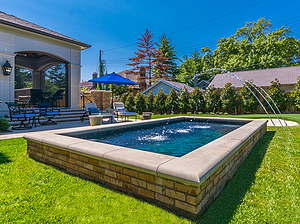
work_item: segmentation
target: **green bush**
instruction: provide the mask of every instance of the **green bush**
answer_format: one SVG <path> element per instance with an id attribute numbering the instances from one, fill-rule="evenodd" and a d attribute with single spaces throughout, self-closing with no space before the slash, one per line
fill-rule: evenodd
<path id="1" fill-rule="evenodd" d="M 220 96 L 219 95 L 218 91 L 213 85 L 208 87 L 205 93 L 205 107 L 206 111 L 212 111 L 219 105 L 217 105 L 219 101 Z"/>
<path id="2" fill-rule="evenodd" d="M 161 114 L 164 114 L 165 108 L 166 95 L 165 94 L 162 89 L 162 87 L 158 92 L 155 98 L 154 99 L 153 106 L 155 111 Z"/>
<path id="3" fill-rule="evenodd" d="M 179 109 L 183 114 L 187 112 L 188 111 L 190 111 L 190 106 L 189 102 L 190 96 L 189 92 L 188 92 L 186 87 L 182 88 L 179 94 L 180 96 L 178 101 L 178 105 Z"/>
<path id="4" fill-rule="evenodd" d="M 6 131 L 10 126 L 9 121 L 7 119 L 0 116 L 0 131 Z"/>
<path id="5" fill-rule="evenodd" d="M 238 106 L 239 102 L 237 95 L 234 88 L 231 83 L 226 83 L 225 86 L 221 92 L 220 100 L 221 100 L 222 109 L 229 112 L 234 112 L 236 107 Z"/>
<path id="6" fill-rule="evenodd" d="M 120 99 L 120 101 L 124 103 L 124 106 L 126 101 L 128 94 L 129 96 L 129 92 L 127 92 L 123 94 L 122 95 Z"/>
<path id="7" fill-rule="evenodd" d="M 280 87 L 280 83 L 278 79 L 276 78 L 275 77 L 275 81 L 270 82 L 272 83 L 270 87 L 269 88 L 268 95 L 270 95 L 265 97 L 275 111 L 277 113 L 276 108 L 274 104 L 275 103 L 280 111 L 282 112 L 286 110 L 287 106 L 287 95 Z M 265 100 L 264 103 L 264 104 L 266 108 L 270 111 L 272 111 L 269 105 Z M 272 99 L 274 102 L 273 104 Z"/>
<path id="8" fill-rule="evenodd" d="M 191 92 L 189 101 L 191 110 L 195 112 L 197 107 L 197 111 L 203 111 L 205 107 L 204 97 L 203 97 L 201 89 L 198 87 L 197 87 Z"/>
<path id="9" fill-rule="evenodd" d="M 153 112 L 153 108 L 154 110 L 153 105 L 155 96 L 153 92 L 152 94 L 152 91 L 150 91 L 147 96 L 145 100 L 146 107 L 146 111 Z"/>
<path id="10" fill-rule="evenodd" d="M 298 80 L 293 90 L 291 91 L 290 96 L 291 101 L 296 108 L 299 109 L 300 109 L 300 77 L 299 75 Z"/>
<path id="11" fill-rule="evenodd" d="M 251 84 L 247 83 L 244 83 L 244 85 L 241 89 L 239 93 L 241 94 L 241 103 L 242 109 L 246 112 L 255 113 L 258 107 L 259 103 L 255 96 L 254 97 L 253 92 L 258 98 L 258 94 L 259 94 L 255 88 L 256 86 L 250 81 Z M 254 85 L 254 87 L 253 87 L 252 85 Z"/>
<path id="12" fill-rule="evenodd" d="M 168 95 L 167 96 L 165 103 L 165 107 L 168 113 L 171 113 L 172 112 L 172 108 L 173 108 L 173 112 L 178 110 L 178 96 L 176 92 L 172 87 Z"/>
<path id="13" fill-rule="evenodd" d="M 127 111 L 134 111 L 135 109 L 135 104 L 134 100 L 133 93 L 129 93 L 131 94 L 128 94 L 125 104 L 125 107 Z"/>
<path id="14" fill-rule="evenodd" d="M 140 93 L 141 92 L 138 92 L 134 99 L 135 105 L 135 112 L 139 113 L 137 114 L 142 114 L 142 112 L 144 112 L 146 107 L 145 100 L 145 95 Z"/>

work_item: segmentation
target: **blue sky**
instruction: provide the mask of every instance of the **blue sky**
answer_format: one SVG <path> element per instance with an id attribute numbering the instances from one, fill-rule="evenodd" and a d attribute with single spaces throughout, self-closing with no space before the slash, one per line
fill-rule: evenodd
<path id="1" fill-rule="evenodd" d="M 244 26 L 246 22 L 256 21 L 262 17 L 271 21 L 274 27 L 284 25 L 291 26 L 292 36 L 300 39 L 300 16 L 299 12 L 300 0 L 255 0 L 251 1 L 231 0 L 226 1 L 222 0 L 199 1 L 157 0 L 146 1 L 136 0 L 101 0 L 96 1 L 52 0 L 11 0 L 2 2 L 0 10 L 4 12 L 18 17 L 92 45 L 90 49 L 82 51 L 82 79 L 87 80 L 91 78 L 93 72 L 97 70 L 99 59 L 99 50 L 103 50 L 102 59 L 107 61 L 107 73 L 120 71 L 131 68 L 127 65 L 129 57 L 133 57 L 137 47 L 137 39 L 144 33 L 147 27 L 154 34 L 156 42 L 164 32 L 171 39 L 180 59 L 185 54 L 189 55 L 196 48 L 200 49 L 207 45 L 215 50 L 216 40 L 233 35 L 237 29 Z"/>

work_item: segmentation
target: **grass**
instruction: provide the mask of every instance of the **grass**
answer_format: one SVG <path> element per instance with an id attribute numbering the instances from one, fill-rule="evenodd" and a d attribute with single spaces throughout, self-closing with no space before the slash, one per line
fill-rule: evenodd
<path id="1" fill-rule="evenodd" d="M 72 176 L 50 166 L 32 160 L 26 154 L 26 142 L 23 138 L 4 140 L 0 140 L 0 223 L 129 223 L 254 223 L 300 223 L 300 176 L 296 172 L 280 138 L 273 127 L 269 127 L 267 133 L 259 142 L 220 195 L 201 218 L 189 219 L 168 211 L 160 207 L 110 189 L 104 186 Z M 300 153 L 299 149 L 300 141 L 299 133 L 300 127 L 289 127 L 294 137 L 294 145 L 297 152 L 291 154 L 298 168 L 300 167 Z"/>

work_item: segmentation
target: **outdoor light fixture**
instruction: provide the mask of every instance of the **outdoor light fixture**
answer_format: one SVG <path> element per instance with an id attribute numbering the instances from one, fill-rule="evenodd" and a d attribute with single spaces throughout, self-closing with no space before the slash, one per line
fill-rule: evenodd
<path id="1" fill-rule="evenodd" d="M 12 67 L 9 62 L 10 61 L 6 61 L 6 63 L 2 66 L 3 70 L 3 74 L 6 75 L 10 75 L 12 71 Z"/>

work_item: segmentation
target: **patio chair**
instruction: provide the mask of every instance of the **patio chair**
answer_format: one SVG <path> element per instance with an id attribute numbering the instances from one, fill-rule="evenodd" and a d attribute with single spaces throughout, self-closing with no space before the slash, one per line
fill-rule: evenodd
<path id="1" fill-rule="evenodd" d="M 104 119 L 105 118 L 109 118 L 110 119 L 110 123 L 114 122 L 113 121 L 114 115 L 113 115 L 110 113 L 100 112 L 96 105 L 96 103 L 84 103 L 85 111 L 85 112 L 80 118 L 80 119 L 83 123 L 84 119 L 84 117 L 88 117 L 90 115 L 102 115 Z"/>
<path id="2" fill-rule="evenodd" d="M 15 126 L 15 125 L 11 128 L 14 130 L 16 130 L 29 129 L 33 127 L 30 124 L 30 122 L 34 123 L 35 121 L 36 113 L 35 115 L 34 110 L 22 109 L 21 109 L 17 103 L 11 102 L 5 102 L 7 105 L 9 110 L 10 116 L 10 120 L 12 121 L 16 121 L 16 120 L 21 122 L 19 126 Z"/>
<path id="3" fill-rule="evenodd" d="M 30 89 L 30 99 L 28 101 L 29 104 L 33 105 L 37 105 L 38 103 L 43 101 L 43 94 L 41 89 Z"/>
<path id="4" fill-rule="evenodd" d="M 48 102 L 52 102 L 54 104 L 55 101 L 56 105 L 57 107 L 57 101 L 62 99 L 62 95 L 64 91 L 65 90 L 57 90 L 54 94 L 50 96 L 45 98 L 45 101 Z M 60 104 L 59 105 L 60 107 Z"/>
<path id="5" fill-rule="evenodd" d="M 39 107 L 39 115 L 38 120 L 41 125 L 45 125 L 49 123 L 50 124 L 57 124 L 56 122 L 52 120 L 55 117 L 60 115 L 60 109 L 57 108 L 53 108 L 53 103 L 49 102 L 44 102 L 42 103 L 38 103 Z M 42 122 L 40 120 L 41 117 L 43 117 L 47 119 L 46 121 Z"/>
<path id="6" fill-rule="evenodd" d="M 125 121 L 126 121 L 126 117 L 129 118 L 130 116 L 134 116 L 136 121 L 137 119 L 137 114 L 134 112 L 127 112 L 125 109 L 124 103 L 120 102 L 115 102 L 114 105 L 114 109 L 118 110 L 117 111 L 116 114 L 117 112 L 117 120 L 119 116 L 121 117 L 125 117 Z"/>

